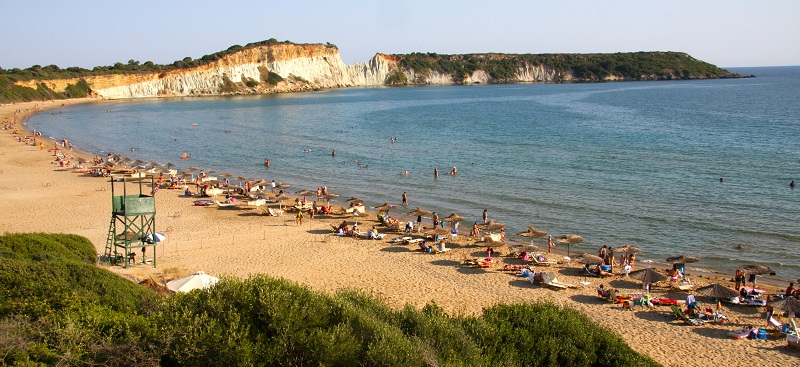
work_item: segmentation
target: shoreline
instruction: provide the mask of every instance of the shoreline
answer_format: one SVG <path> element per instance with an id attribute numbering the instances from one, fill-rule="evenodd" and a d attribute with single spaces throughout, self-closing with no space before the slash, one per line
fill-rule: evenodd
<path id="1" fill-rule="evenodd" d="M 34 115 L 45 112 L 50 109 L 58 108 L 57 104 L 70 104 L 99 103 L 115 101 L 131 100 L 133 99 L 107 99 L 91 97 L 77 99 L 49 101 L 45 102 L 26 102 L 26 104 L 35 104 L 52 103 L 53 105 L 42 108 L 36 111 L 29 111 L 21 115 L 19 120 L 25 123 Z M 733 284 L 733 275 L 735 271 L 735 267 L 729 270 L 693 266 L 696 264 L 687 264 L 687 270 L 702 276 L 726 278 Z M 759 283 L 781 288 L 786 286 L 790 282 L 796 282 L 800 283 L 800 279 L 793 279 L 768 275 L 759 277 Z M 659 269 L 670 269 L 673 265 L 665 261 L 641 259 L 637 263 L 637 269 L 648 267 Z M 87 151 L 78 146 L 73 146 L 74 156 L 90 159 L 101 153 Z M 511 233 L 507 242 L 522 244 L 531 243 Z M 553 253 L 559 256 L 559 261 L 566 256 L 566 251 L 562 250 L 563 245 L 556 245 Z M 340 202 L 334 198 L 330 201 L 340 206 L 346 206 L 347 202 Z M 585 253 L 594 254 L 596 249 L 589 251 L 570 251 L 576 254 Z M 29 133 L 33 133 L 29 124 L 24 124 L 23 129 Z M 375 215 L 377 211 L 370 207 L 366 207 L 368 213 Z M 469 234 L 467 228 L 461 228 L 460 235 Z M 56 138 L 42 137 L 53 143 L 57 142 Z M 172 96 L 165 96 L 161 97 L 151 97 L 148 99 L 169 98 L 176 98 Z M 394 213 L 396 217 L 406 217 L 405 213 Z M 287 195 L 293 198 L 298 196 L 287 191 Z M 6 106 L 15 106 L 20 104 L 6 104 Z M 538 242 L 539 248 L 543 248 L 542 244 Z"/>
<path id="2" fill-rule="evenodd" d="M 167 235 L 167 240 L 156 245 L 157 267 L 138 265 L 129 268 L 103 267 L 132 280 L 150 277 L 161 280 L 201 270 L 213 275 L 245 278 L 252 274 L 264 274 L 297 282 L 312 289 L 331 293 L 342 288 L 355 288 L 370 292 L 394 308 L 408 304 L 418 308 L 432 301 L 451 314 L 477 315 L 485 308 L 495 304 L 540 301 L 569 306 L 585 314 L 595 322 L 617 333 L 634 349 L 665 365 L 703 366 L 710 362 L 736 364 L 745 362 L 778 366 L 786 363 L 785 340 L 771 337 L 768 341 L 734 340 L 726 332 L 748 325 L 765 326 L 759 309 L 740 306 L 723 306 L 732 323 L 723 325 L 711 324 L 696 328 L 673 321 L 669 308 L 662 306 L 650 311 L 638 306 L 630 313 L 597 297 L 595 287 L 602 284 L 632 293 L 642 292 L 642 283 L 622 277 L 610 279 L 584 278 L 576 262 L 537 269 L 556 274 L 560 280 L 578 285 L 575 289 L 555 291 L 501 271 L 502 265 L 487 270 L 462 266 L 464 258 L 485 256 L 484 248 L 457 241 L 450 252 L 436 255 L 424 254 L 409 246 L 380 241 L 331 236 L 329 227 L 345 218 L 323 216 L 296 227 L 293 214 L 270 218 L 250 209 L 222 209 L 192 206 L 192 198 L 181 197 L 182 191 L 162 189 L 157 195 L 158 228 Z M 16 142 L 7 131 L 0 135 L 0 195 L 8 209 L 0 213 L 0 230 L 7 232 L 47 232 L 79 234 L 90 239 L 99 253 L 103 251 L 110 213 L 108 181 L 79 174 L 52 164 L 52 153 Z M 59 101 L 0 106 L 0 119 L 7 118 L 9 111 L 41 104 L 39 110 L 30 112 L 27 116 L 61 105 Z M 718 281 L 731 287 L 730 276 L 721 279 L 695 275 L 690 266 L 689 270 L 698 285 Z M 686 293 L 656 287 L 653 293 L 677 299 L 685 299 Z M 356 218 L 363 229 L 369 228 L 376 221 L 373 211 Z M 507 257 L 496 257 L 501 264 L 518 265 L 520 260 Z M 701 298 L 704 307 L 712 307 L 707 299 Z M 759 284 L 764 285 L 767 278 L 759 277 Z M 591 282 L 582 288 L 580 281 Z M 100 100 L 88 99 L 81 103 Z M 387 234 L 388 238 L 401 235 Z"/>

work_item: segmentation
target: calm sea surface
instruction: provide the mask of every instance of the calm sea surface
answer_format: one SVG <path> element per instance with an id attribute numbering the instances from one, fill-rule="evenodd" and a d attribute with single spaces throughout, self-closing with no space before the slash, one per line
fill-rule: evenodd
<path id="1" fill-rule="evenodd" d="M 65 137 L 83 149 L 103 155 L 110 151 L 146 161 L 175 162 L 180 170 L 189 166 L 292 184 L 291 192 L 325 186 L 344 197 L 360 196 L 372 207 L 387 201 L 398 204 L 405 190 L 412 205 L 448 215 L 452 210 L 468 218 L 467 227 L 487 208 L 490 218 L 507 224 L 508 234 L 522 231 L 531 224 L 554 235 L 579 234 L 586 240 L 571 250 L 594 252 L 602 245 L 632 244 L 645 250 L 638 258 L 662 261 L 668 256 L 684 253 L 703 258 L 695 267 L 732 271 L 736 265 L 754 262 L 773 267 L 781 278 L 800 278 L 800 187 L 790 190 L 789 181 L 800 181 L 800 67 L 732 69 L 740 73 L 758 75 L 755 79 L 546 85 L 542 84 L 343 89 L 309 93 L 246 97 L 134 100 L 82 105 L 31 117 L 29 125 L 56 139 Z M 460 171 L 455 177 L 446 174 L 455 165 Z M 192 154 L 187 161 L 179 159 L 183 151 Z M 266 157 L 273 163 L 269 170 L 262 164 Z M 437 181 L 432 173 L 437 166 L 441 174 Z"/>

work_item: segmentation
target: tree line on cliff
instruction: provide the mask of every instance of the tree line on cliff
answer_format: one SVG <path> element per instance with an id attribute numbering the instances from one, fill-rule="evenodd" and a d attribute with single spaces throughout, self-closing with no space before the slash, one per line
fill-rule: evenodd
<path id="1" fill-rule="evenodd" d="M 451 316 L 433 303 L 419 309 L 409 306 L 394 310 L 373 296 L 354 290 L 340 291 L 333 295 L 313 291 L 296 283 L 259 275 L 245 280 L 226 278 L 209 290 L 168 296 L 122 278 L 95 264 L 97 257 L 93 244 L 86 238 L 74 235 L 37 233 L 25 234 L 6 233 L 0 236 L 0 329 L 0 365 L 17 366 L 61 365 L 146 366 L 432 366 L 436 365 L 505 366 L 658 366 L 653 360 L 634 351 L 617 335 L 592 323 L 586 316 L 572 309 L 547 303 L 532 303 L 492 306 L 478 316 Z"/>
<path id="2" fill-rule="evenodd" d="M 487 54 L 441 55 L 434 53 L 414 53 L 406 55 L 396 55 L 401 66 L 422 74 L 432 71 L 453 76 L 454 82 L 461 82 L 476 71 L 483 70 L 496 82 L 515 82 L 520 69 L 530 66 L 544 66 L 550 68 L 561 78 L 557 81 L 603 81 L 612 77 L 623 80 L 684 79 L 694 79 L 740 77 L 740 75 L 731 73 L 714 65 L 695 59 L 688 54 L 676 52 L 629 52 L 606 54 Z"/>

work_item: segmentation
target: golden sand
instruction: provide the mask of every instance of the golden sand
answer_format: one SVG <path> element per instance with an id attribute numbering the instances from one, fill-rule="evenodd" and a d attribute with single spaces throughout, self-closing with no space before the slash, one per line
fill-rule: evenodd
<path id="1" fill-rule="evenodd" d="M 331 292 L 344 287 L 368 290 L 394 308 L 409 304 L 420 307 L 433 300 L 450 313 L 473 315 L 496 303 L 543 301 L 569 305 L 622 336 L 632 348 L 668 366 L 744 365 L 775 366 L 797 363 L 800 353 L 787 351 L 785 339 L 771 335 L 767 341 L 731 339 L 727 333 L 745 325 L 766 326 L 762 309 L 739 306 L 723 307 L 731 322 L 723 325 L 711 323 L 695 327 L 676 321 L 668 307 L 622 309 L 597 297 L 596 288 L 601 282 L 627 292 L 641 292 L 641 282 L 618 277 L 612 280 L 586 279 L 592 283 L 583 287 L 578 265 L 557 265 L 545 270 L 554 272 L 562 281 L 579 285 L 574 289 L 556 291 L 529 282 L 502 270 L 502 264 L 522 264 L 518 259 L 499 256 L 500 265 L 485 270 L 461 266 L 464 258 L 485 256 L 483 249 L 462 240 L 450 246 L 453 250 L 445 254 L 429 255 L 415 250 L 415 246 L 390 243 L 391 233 L 383 240 L 369 240 L 331 236 L 329 225 L 343 221 L 338 217 L 319 217 L 296 226 L 292 215 L 269 217 L 254 209 L 225 209 L 193 206 L 193 198 L 181 197 L 181 190 L 162 190 L 157 193 L 157 229 L 167 235 L 167 240 L 156 245 L 157 267 L 138 265 L 130 268 L 108 267 L 112 271 L 132 279 L 151 277 L 161 281 L 200 270 L 216 276 L 246 277 L 252 274 L 265 274 L 298 282 L 316 290 Z M 109 180 L 76 173 L 53 163 L 52 142 L 46 142 L 46 149 L 17 142 L 10 131 L 1 131 L 0 139 L 0 231 L 68 233 L 84 236 L 94 243 L 98 253 L 103 253 L 111 213 Z M 58 108 L 64 101 L 0 105 L 0 122 L 16 120 L 40 109 Z M 733 286 L 728 278 L 693 277 L 699 287 L 714 281 Z M 687 294 L 656 287 L 653 293 L 683 300 Z M 376 215 L 366 214 L 357 219 L 364 230 L 372 226 Z M 703 307 L 713 307 L 708 299 L 698 297 Z"/>

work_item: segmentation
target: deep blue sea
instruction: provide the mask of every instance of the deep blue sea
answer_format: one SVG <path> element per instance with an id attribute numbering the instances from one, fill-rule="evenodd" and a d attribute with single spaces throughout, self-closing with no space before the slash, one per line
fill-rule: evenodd
<path id="1" fill-rule="evenodd" d="M 405 190 L 412 205 L 448 215 L 452 210 L 468 218 L 467 228 L 488 208 L 489 217 L 506 224 L 509 235 L 525 230 L 529 224 L 554 235 L 578 234 L 586 240 L 571 251 L 596 252 L 599 246 L 629 244 L 645 249 L 639 258 L 664 261 L 667 256 L 688 253 L 704 260 L 691 266 L 733 272 L 736 265 L 755 262 L 774 268 L 782 279 L 800 278 L 800 187 L 790 190 L 789 181 L 800 181 L 800 67 L 732 68 L 752 79 L 565 84 L 533 84 L 339 89 L 316 92 L 264 96 L 130 100 L 81 105 L 33 116 L 28 123 L 52 138 L 66 138 L 85 150 L 103 155 L 110 151 L 146 161 L 173 162 L 181 169 L 190 166 L 292 184 L 291 192 L 325 186 L 344 197 L 360 196 L 371 206 L 399 202 Z M 179 158 L 184 151 L 192 155 L 187 161 Z M 262 164 L 266 157 L 273 163 L 268 169 Z M 438 167 L 441 174 L 437 180 L 432 173 Z M 455 165 L 459 175 L 447 174 Z"/>

